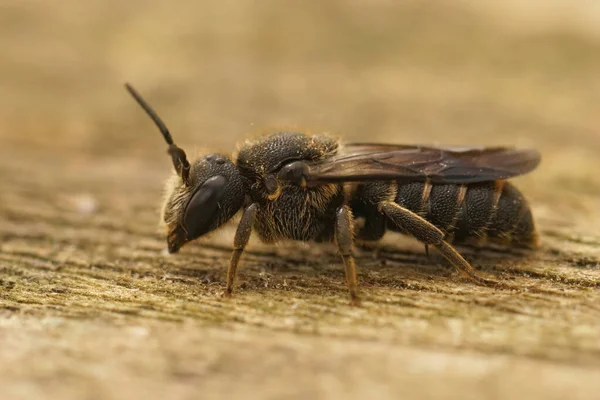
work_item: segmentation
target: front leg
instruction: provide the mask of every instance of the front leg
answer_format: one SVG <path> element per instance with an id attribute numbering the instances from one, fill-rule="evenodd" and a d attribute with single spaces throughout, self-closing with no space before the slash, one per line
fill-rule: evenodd
<path id="1" fill-rule="evenodd" d="M 254 203 L 245 209 L 239 224 L 237 228 L 234 240 L 234 247 L 227 273 L 226 291 L 224 295 L 230 296 L 233 290 L 233 287 L 237 273 L 238 263 L 251 235 L 252 229 L 258 208 L 258 204 Z"/>
<path id="2" fill-rule="evenodd" d="M 346 205 L 345 205 L 337 209 L 336 215 L 335 236 L 335 240 L 344 263 L 346 280 L 348 288 L 350 292 L 351 301 L 353 305 L 359 305 L 360 302 L 357 291 L 357 284 L 356 267 L 352 251 L 354 239 L 354 220 L 350 208 Z"/>

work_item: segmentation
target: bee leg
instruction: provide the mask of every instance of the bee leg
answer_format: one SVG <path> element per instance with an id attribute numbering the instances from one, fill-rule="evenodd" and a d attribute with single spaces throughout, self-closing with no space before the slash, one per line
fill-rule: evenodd
<path id="1" fill-rule="evenodd" d="M 339 207 L 336 213 L 335 239 L 339 252 L 344 262 L 346 281 L 350 294 L 352 305 L 359 305 L 360 301 L 358 295 L 357 284 L 356 267 L 352 251 L 354 236 L 354 223 L 352 213 L 348 206 Z"/>
<path id="2" fill-rule="evenodd" d="M 474 282 L 485 285 L 494 285 L 496 282 L 478 276 L 472 267 L 453 247 L 444 240 L 444 233 L 432 224 L 420 216 L 409 210 L 393 202 L 381 202 L 377 208 L 398 226 L 402 228 L 418 240 L 426 245 L 432 245 L 459 271 L 466 275 Z"/>
<path id="3" fill-rule="evenodd" d="M 237 273 L 238 264 L 242 254 L 249 240 L 257 211 L 259 205 L 255 204 L 252 204 L 245 209 L 238 226 L 236 232 L 234 239 L 234 247 L 227 273 L 226 289 L 225 296 L 230 296 L 233 290 L 233 287 Z"/>
<path id="4" fill-rule="evenodd" d="M 430 259 L 429 246 L 430 245 L 426 244 L 424 246 L 425 248 L 425 252 L 428 259 Z"/>

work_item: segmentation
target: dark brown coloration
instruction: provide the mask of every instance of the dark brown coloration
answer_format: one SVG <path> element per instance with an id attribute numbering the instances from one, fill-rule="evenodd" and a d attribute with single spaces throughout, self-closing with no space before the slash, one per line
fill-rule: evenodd
<path id="1" fill-rule="evenodd" d="M 2 2 L 3 73 L 0 142 L 0 350 L 0 396 L 3 400 L 168 399 L 254 400 L 263 398 L 357 400 L 376 394 L 379 399 L 496 399 L 597 400 L 600 386 L 600 194 L 598 118 L 600 57 L 597 2 L 580 0 L 549 8 L 549 1 L 514 2 L 450 1 L 306 2 L 254 1 L 180 2 L 175 8 L 163 2 L 57 1 Z M 162 182 L 173 167 L 155 127 L 114 80 L 128 75 L 161 114 L 192 161 L 202 147 L 230 150 L 254 127 L 277 123 L 330 128 L 352 141 L 365 139 L 396 143 L 530 143 L 533 139 L 545 158 L 540 169 L 513 182 L 528 198 L 542 238 L 542 249 L 521 259 L 491 250 L 458 249 L 485 277 L 498 277 L 516 287 L 511 292 L 471 285 L 444 273 L 445 262 L 432 247 L 430 263 L 414 240 L 390 232 L 378 245 L 378 258 L 359 248 L 355 251 L 364 310 L 345 306 L 343 266 L 337 264 L 335 246 L 264 245 L 253 235 L 241 261 L 235 297 L 221 301 L 236 223 L 185 247 L 177 256 L 162 256 L 163 231 L 155 232 Z M 93 198 L 96 212 L 79 214 L 72 200 L 86 202 Z"/>
<path id="2" fill-rule="evenodd" d="M 510 178 L 527 173 L 536 168 L 540 160 L 540 153 L 533 149 L 514 149 L 502 147 L 492 148 L 446 147 L 430 147 L 426 146 L 354 143 L 345 145 L 338 154 L 318 163 L 310 163 L 304 178 L 308 184 L 328 182 L 367 181 L 402 179 L 414 181 L 429 181 L 435 183 L 476 183 Z"/>
<path id="3" fill-rule="evenodd" d="M 336 242 L 345 267 L 345 273 L 347 285 L 350 293 L 351 300 L 355 305 L 359 305 L 358 292 L 357 277 L 355 261 L 352 252 L 354 240 L 354 220 L 350 209 L 346 204 L 337 210 L 336 214 L 335 237 Z"/>
<path id="4" fill-rule="evenodd" d="M 185 184 L 189 186 L 189 175 L 190 165 L 184 150 L 176 146 L 166 125 L 154 110 L 143 98 L 130 84 L 126 83 L 125 86 L 127 90 L 158 127 L 165 140 L 169 146 L 168 153 L 171 156 L 174 167 L 177 173 L 182 179 Z"/>
<path id="5" fill-rule="evenodd" d="M 475 238 L 488 240 L 497 244 L 504 244 L 513 246 L 536 247 L 537 236 L 529 206 L 523 196 L 511 183 L 501 181 L 463 185 L 449 184 L 432 184 L 428 198 L 428 204 L 423 203 L 423 194 L 428 192 L 427 183 L 415 182 L 406 183 L 396 182 L 397 194 L 393 201 L 402 207 L 422 217 L 444 233 L 447 241 L 459 244 L 472 243 Z M 353 208 L 357 216 L 366 218 L 365 226 L 360 233 L 361 238 L 367 240 L 377 240 L 383 237 L 386 227 L 397 232 L 408 233 L 405 228 L 396 224 L 387 224 L 373 212 L 380 203 L 385 201 L 389 183 L 383 181 L 361 184 L 353 201 Z"/>
<path id="6" fill-rule="evenodd" d="M 418 240 L 426 245 L 432 245 L 459 271 L 463 273 L 475 282 L 482 284 L 491 284 L 495 282 L 478 277 L 470 265 L 457 251 L 444 240 L 444 233 L 439 229 L 426 220 L 410 210 L 406 209 L 395 203 L 387 202 L 378 204 L 380 211 L 398 228 L 414 237 Z"/>
<path id="7" fill-rule="evenodd" d="M 535 231 L 529 208 L 519 192 L 510 185 L 495 181 L 529 172 L 540 162 L 537 151 L 500 148 L 440 148 L 402 145 L 352 144 L 340 147 L 333 138 L 294 132 L 277 132 L 246 143 L 240 150 L 234 163 L 227 157 L 212 153 L 188 166 L 184 175 L 181 170 L 182 160 L 174 157 L 174 165 L 181 181 L 170 181 L 163 217 L 168 229 L 168 249 L 175 253 L 183 245 L 216 229 L 235 215 L 245 202 L 247 207 L 238 226 L 227 275 L 226 296 L 232 293 L 239 262 L 253 229 L 264 243 L 274 243 L 284 240 L 322 242 L 335 241 L 345 267 L 346 280 L 352 302 L 358 304 L 356 267 L 352 252 L 354 241 L 354 217 L 365 219 L 358 238 L 365 240 L 379 240 L 389 228 L 412 236 L 427 246 L 432 245 L 458 270 L 480 285 L 494 282 L 477 276 L 470 264 L 447 242 L 447 237 L 457 242 L 472 238 L 500 237 L 518 243 L 532 244 Z M 170 133 L 160 118 L 131 86 L 126 85 L 128 90 L 156 123 L 169 145 L 174 146 Z M 183 150 L 176 148 L 186 161 Z"/>
<path id="8" fill-rule="evenodd" d="M 236 231 L 234 239 L 234 246 L 227 274 L 226 295 L 230 295 L 233 291 L 233 287 L 237 273 L 237 269 L 239 261 L 250 238 L 257 211 L 257 204 L 252 204 L 245 209 Z"/>

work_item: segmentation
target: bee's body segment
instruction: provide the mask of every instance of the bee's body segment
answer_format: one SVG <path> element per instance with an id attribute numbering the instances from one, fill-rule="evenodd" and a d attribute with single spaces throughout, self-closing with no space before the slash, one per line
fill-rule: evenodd
<path id="1" fill-rule="evenodd" d="M 346 281 L 353 303 L 358 301 L 355 261 L 352 252 L 355 240 L 374 241 L 381 239 L 387 230 L 410 234 L 426 246 L 433 246 L 460 271 L 478 283 L 487 284 L 491 281 L 479 277 L 470 265 L 451 245 L 477 240 L 532 247 L 538 242 L 530 209 L 522 194 L 505 179 L 529 172 L 537 166 L 541 156 L 534 150 L 519 150 L 507 148 L 451 148 L 363 143 L 340 145 L 336 139 L 322 135 L 312 135 L 295 132 L 278 132 L 244 143 L 234 159 L 220 154 L 210 154 L 189 164 L 183 150 L 176 146 L 165 124 L 133 88 L 127 84 L 127 89 L 155 122 L 167 143 L 177 175 L 168 182 L 162 217 L 167 227 L 167 244 L 170 252 L 176 252 L 184 245 L 218 228 L 243 209 L 243 213 L 235 235 L 233 250 L 227 274 L 226 294 L 231 294 L 241 257 L 253 230 L 262 242 L 273 243 L 284 240 L 336 243 L 345 268 Z M 355 222 L 356 218 L 363 221 L 359 228 Z"/>
<path id="2" fill-rule="evenodd" d="M 322 160 L 337 150 L 337 142 L 327 137 L 311 136 L 290 132 L 283 132 L 266 136 L 243 146 L 238 153 L 236 163 L 252 200 L 258 207 L 255 230 L 261 240 L 266 243 L 273 243 L 283 240 L 310 241 L 322 242 L 332 240 L 334 236 L 335 211 L 344 204 L 343 184 L 326 184 L 308 188 L 278 180 L 277 173 L 288 164 L 300 161 L 312 162 Z M 277 186 L 274 190 L 270 186 L 273 180 L 277 181 Z"/>
<path id="3" fill-rule="evenodd" d="M 428 204 L 422 205 L 421 196 L 427 189 L 427 183 L 417 182 L 371 182 L 360 185 L 351 205 L 356 216 L 365 218 L 364 227 L 358 234 L 358 239 L 372 241 L 381 239 L 387 229 L 392 231 L 410 234 L 406 229 L 379 215 L 376 210 L 380 202 L 390 201 L 383 197 L 387 185 L 397 186 L 397 195 L 393 202 L 421 217 L 443 232 L 447 241 L 457 244 L 471 244 L 482 238 L 494 243 L 513 246 L 534 247 L 537 240 L 537 236 L 531 212 L 528 203 L 514 185 L 504 181 L 496 181 L 464 185 L 452 184 L 432 184 Z"/>

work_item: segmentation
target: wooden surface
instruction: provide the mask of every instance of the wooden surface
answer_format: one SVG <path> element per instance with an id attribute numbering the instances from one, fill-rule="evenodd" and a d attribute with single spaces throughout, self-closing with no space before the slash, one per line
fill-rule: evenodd
<path id="1" fill-rule="evenodd" d="M 594 399 L 600 387 L 600 35 L 591 21 L 600 20 L 593 2 L 574 2 L 567 8 L 485 7 L 476 2 L 321 2 L 230 1 L 172 6 L 162 2 L 73 1 L 33 1 L 7 3 L 0 14 L 0 69 L 4 78 L 0 88 L 0 395 L 1 399 L 336 398 Z M 429 260 L 418 243 L 390 233 L 378 253 L 358 251 L 359 280 L 365 306 L 349 307 L 342 267 L 332 246 L 262 245 L 254 238 L 242 262 L 237 293 L 231 300 L 221 298 L 235 224 L 184 248 L 177 256 L 166 256 L 164 234 L 158 226 L 163 180 L 170 175 L 170 164 L 160 135 L 121 87 L 125 80 L 132 82 L 159 111 L 180 145 L 194 155 L 211 148 L 231 153 L 237 143 L 272 126 L 337 133 L 345 139 L 387 142 L 535 146 L 543 153 L 542 165 L 533 173 L 514 181 L 530 200 L 543 245 L 535 254 L 464 249 L 463 253 L 483 275 L 504 281 L 510 289 L 481 288 L 457 276 L 435 252 Z"/>

